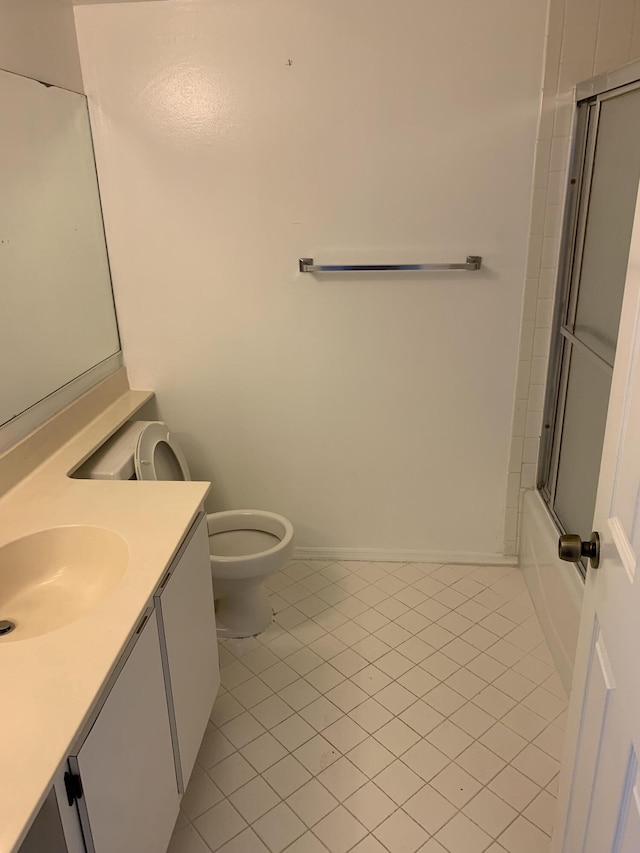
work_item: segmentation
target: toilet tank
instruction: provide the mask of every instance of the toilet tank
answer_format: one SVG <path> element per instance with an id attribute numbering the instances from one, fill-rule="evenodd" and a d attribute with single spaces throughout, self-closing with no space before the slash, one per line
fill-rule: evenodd
<path id="1" fill-rule="evenodd" d="M 147 421 L 131 421 L 124 425 L 87 460 L 74 472 L 73 477 L 83 479 L 99 479 L 122 480 L 135 479 L 134 456 L 139 436 L 142 431 L 148 423 Z"/>

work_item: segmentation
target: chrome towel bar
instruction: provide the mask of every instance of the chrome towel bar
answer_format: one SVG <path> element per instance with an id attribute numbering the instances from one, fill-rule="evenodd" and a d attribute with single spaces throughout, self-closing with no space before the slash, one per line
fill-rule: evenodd
<path id="1" fill-rule="evenodd" d="M 352 265 L 324 265 L 314 264 L 313 258 L 299 258 L 299 271 L 303 273 L 350 272 L 391 271 L 442 271 L 453 270 L 476 271 L 481 269 L 482 257 L 469 255 L 464 263 L 403 264 Z"/>

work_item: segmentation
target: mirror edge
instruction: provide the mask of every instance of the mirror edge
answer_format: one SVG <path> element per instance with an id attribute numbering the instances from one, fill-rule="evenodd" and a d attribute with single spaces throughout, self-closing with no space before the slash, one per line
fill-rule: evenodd
<path id="1" fill-rule="evenodd" d="M 119 350 L 71 381 L 52 392 L 46 397 L 34 404 L 22 413 L 0 427 L 0 454 L 5 452 L 100 382 L 119 370 L 124 364 L 121 350 Z"/>

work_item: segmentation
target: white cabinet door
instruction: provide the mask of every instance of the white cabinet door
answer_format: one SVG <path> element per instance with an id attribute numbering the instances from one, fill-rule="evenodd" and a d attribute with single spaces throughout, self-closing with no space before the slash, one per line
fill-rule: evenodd
<path id="1" fill-rule="evenodd" d="M 70 769 L 66 760 L 54 776 L 53 785 L 57 801 L 68 853 L 86 853 L 86 847 L 84 841 L 78 809 L 75 802 L 69 803 L 65 783 L 65 775 Z"/>
<path id="2" fill-rule="evenodd" d="M 191 775 L 220 682 L 214 606 L 206 516 L 203 515 L 177 557 L 168 580 L 156 598 L 156 607 L 159 617 L 161 644 L 163 648 L 169 705 L 177 751 L 176 766 L 180 793 L 184 791 Z"/>
<path id="3" fill-rule="evenodd" d="M 167 848 L 179 809 L 179 798 L 176 786 L 173 752 L 156 615 L 154 610 L 149 617 L 86 738 L 75 756 L 70 759 L 72 769 L 78 769 L 84 790 L 78 804 L 89 853 L 160 853 Z"/>

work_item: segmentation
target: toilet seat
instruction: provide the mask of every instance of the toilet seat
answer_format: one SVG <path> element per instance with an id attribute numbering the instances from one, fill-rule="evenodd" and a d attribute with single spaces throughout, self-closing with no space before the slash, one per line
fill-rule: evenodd
<path id="1" fill-rule="evenodd" d="M 165 424 L 161 422 L 150 422 L 140 431 L 134 453 L 134 463 L 137 480 L 158 481 L 164 480 L 175 481 L 190 481 L 191 477 L 186 459 L 180 447 L 172 437 Z"/>

